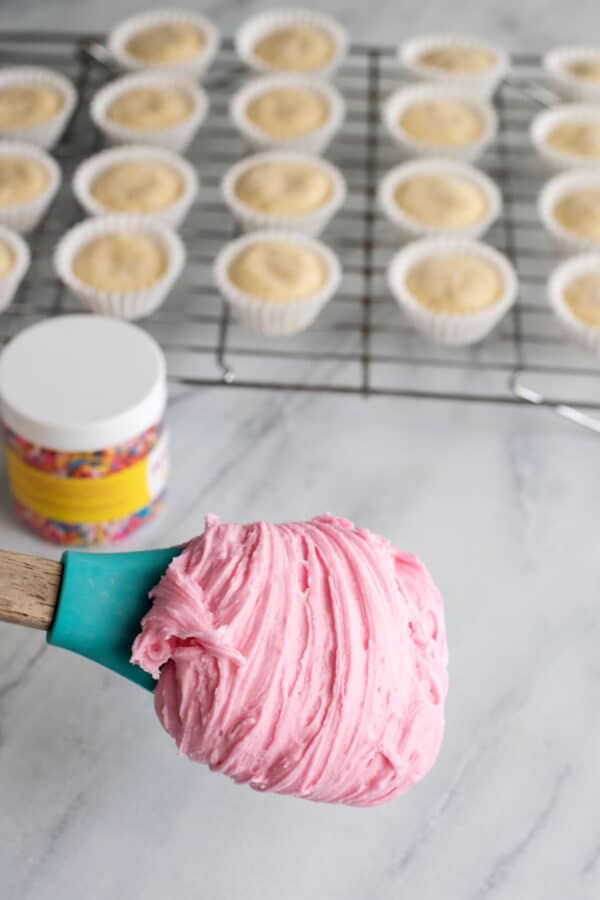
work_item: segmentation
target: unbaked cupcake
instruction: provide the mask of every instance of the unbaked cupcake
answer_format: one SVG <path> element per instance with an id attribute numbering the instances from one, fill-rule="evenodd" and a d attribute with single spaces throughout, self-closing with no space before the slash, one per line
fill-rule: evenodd
<path id="1" fill-rule="evenodd" d="M 175 232 L 160 223 L 137 216 L 115 215 L 88 219 L 76 225 L 62 237 L 55 251 L 54 262 L 58 276 L 73 292 L 84 306 L 94 312 L 119 318 L 135 320 L 148 316 L 162 304 L 182 271 L 185 261 L 185 247 Z"/>
<path id="2" fill-rule="evenodd" d="M 540 193 L 538 204 L 538 211 L 543 224 L 553 237 L 561 251 L 568 254 L 600 250 L 600 169 L 587 172 L 569 172 L 556 176 L 548 181 Z"/>
<path id="3" fill-rule="evenodd" d="M 555 89 L 564 100 L 586 102 L 600 102 L 600 46 L 583 46 L 569 46 L 556 48 L 545 55 L 543 60 L 544 66 L 551 78 Z"/>
<path id="4" fill-rule="evenodd" d="M 284 72 L 331 77 L 347 55 L 348 39 L 345 29 L 331 17 L 309 10 L 291 8 L 269 10 L 252 16 L 238 31 L 235 38 L 235 45 L 239 56 L 250 68 L 262 73 Z"/>
<path id="5" fill-rule="evenodd" d="M 162 147 L 178 153 L 185 150 L 202 124 L 208 111 L 208 97 L 202 89 L 185 78 L 153 72 L 123 76 L 108 84 L 95 94 L 90 109 L 92 120 L 111 143 L 142 143 Z"/>
<path id="6" fill-rule="evenodd" d="M 20 233 L 29 233 L 34 229 L 45 215 L 57 192 L 61 182 L 60 168 L 52 157 L 37 146 L 14 141 L 0 141 L 0 223 Z"/>
<path id="7" fill-rule="evenodd" d="M 389 132 L 405 157 L 435 156 L 469 162 L 477 158 L 494 138 L 497 130 L 497 117 L 490 103 L 464 90 L 434 85 L 416 85 L 401 88 L 392 94 L 383 107 L 383 120 Z"/>
<path id="8" fill-rule="evenodd" d="M 60 138 L 74 110 L 77 97 L 74 85 L 64 76 L 47 68 L 25 66 L 0 69 L 0 137 L 27 142 L 46 149 L 51 149 Z"/>
<path id="9" fill-rule="evenodd" d="M 291 149 L 320 153 L 324 151 L 340 128 L 345 116 L 345 103 L 339 92 L 326 80 L 295 75 L 274 75 L 255 79 L 241 88 L 233 97 L 230 107 L 231 118 L 237 129 L 254 149 L 260 150 L 272 148 Z"/>
<path id="10" fill-rule="evenodd" d="M 426 159 L 405 163 L 389 171 L 380 184 L 379 193 L 380 204 L 387 218 L 395 227 L 401 240 L 446 234 L 475 238 L 485 233 L 499 216 L 502 206 L 501 195 L 496 185 L 487 175 L 470 165 L 442 159 Z"/>
<path id="11" fill-rule="evenodd" d="M 341 269 L 337 257 L 321 242 L 297 233 L 265 231 L 244 236 L 227 244 L 219 254 L 215 262 L 214 273 L 215 283 L 236 317 L 255 333 L 271 336 L 282 336 L 294 334 L 307 328 L 315 319 L 325 304 L 335 295 L 341 280 Z"/>
<path id="12" fill-rule="evenodd" d="M 298 231 L 304 234 L 315 236 L 321 233 L 342 205 L 346 195 L 346 183 L 340 171 L 330 163 L 312 154 L 288 151 L 270 151 L 248 157 L 235 165 L 227 172 L 222 182 L 223 196 L 233 215 L 245 230 L 281 229 Z"/>
<path id="13" fill-rule="evenodd" d="M 577 255 L 559 265 L 550 277 L 548 285 L 548 294 L 550 305 L 565 331 L 582 346 L 600 356 L 600 253 Z"/>
<path id="14" fill-rule="evenodd" d="M 108 48 L 123 69 L 137 71 L 150 68 L 173 74 L 202 78 L 213 61 L 220 44 L 220 33 L 212 22 L 200 14 L 185 10 L 162 9 L 147 12 L 127 18 L 113 29 L 108 38 Z"/>
<path id="15" fill-rule="evenodd" d="M 141 145 L 132 145 L 105 150 L 84 161 L 76 170 L 73 177 L 73 189 L 78 200 L 87 213 L 94 216 L 110 214 L 131 214 L 158 221 L 172 228 L 178 228 L 187 214 L 198 192 L 198 178 L 193 167 L 182 157 L 167 150 Z"/>
<path id="16" fill-rule="evenodd" d="M 10 229 L 0 225 L 0 311 L 6 309 L 12 301 L 17 290 L 28 270 L 30 262 L 30 254 L 27 244 L 18 234 Z"/>
<path id="17" fill-rule="evenodd" d="M 437 343 L 456 346 L 472 344 L 482 340 L 506 314 L 516 299 L 518 283 L 516 274 L 508 259 L 490 246 L 479 242 L 461 238 L 428 238 L 409 244 L 393 258 L 388 271 L 388 282 L 393 296 L 418 331 Z"/>
<path id="18" fill-rule="evenodd" d="M 399 59 L 414 79 L 421 81 L 429 81 L 468 90 L 484 97 L 490 97 L 510 69 L 510 58 L 504 50 L 491 43 L 467 36 L 426 35 L 411 39 L 402 44 L 399 49 Z"/>
<path id="19" fill-rule="evenodd" d="M 600 105 L 586 104 L 566 104 L 545 111 L 537 115 L 531 126 L 531 139 L 538 154 L 549 171 L 562 171 L 577 168 L 581 169 L 598 168 L 600 164 Z"/>

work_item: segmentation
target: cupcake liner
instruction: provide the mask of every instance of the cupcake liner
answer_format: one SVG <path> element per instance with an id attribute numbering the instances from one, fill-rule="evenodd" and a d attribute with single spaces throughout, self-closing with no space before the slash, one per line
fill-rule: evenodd
<path id="1" fill-rule="evenodd" d="M 161 147 L 174 152 L 183 152 L 188 146 L 205 119 L 208 112 L 209 104 L 208 97 L 202 88 L 185 78 L 153 71 L 123 76 L 113 81 L 101 89 L 94 95 L 90 107 L 90 113 L 93 121 L 111 144 L 142 144 Z M 192 99 L 194 106 L 192 113 L 185 120 L 172 126 L 150 131 L 143 131 L 130 128 L 111 121 L 107 115 L 108 109 L 115 100 L 127 91 L 145 87 L 165 87 L 176 88 L 187 93 Z"/>
<path id="2" fill-rule="evenodd" d="M 543 61 L 544 68 L 549 75 L 555 90 L 562 99 L 569 101 L 595 103 L 600 103 L 600 82 L 589 81 L 578 77 L 570 73 L 567 67 L 574 62 L 591 57 L 600 57 L 600 46 L 587 46 L 583 45 L 559 47 L 545 54 Z"/>
<path id="3" fill-rule="evenodd" d="M 239 56 L 247 66 L 259 73 L 282 73 L 254 56 L 254 47 L 263 37 L 276 30 L 290 26 L 305 25 L 317 26 L 328 32 L 335 45 L 334 56 L 328 64 L 309 73 L 302 74 L 331 78 L 344 60 L 348 51 L 348 36 L 346 30 L 332 17 L 310 10 L 298 8 L 268 10 L 253 16 L 238 29 L 234 41 L 236 50 Z"/>
<path id="4" fill-rule="evenodd" d="M 303 331 L 315 320 L 321 310 L 338 291 L 341 280 L 341 268 L 337 256 L 322 242 L 294 232 L 272 231 L 263 231 L 241 237 L 225 245 L 216 258 L 213 272 L 216 285 L 236 317 L 255 333 L 267 336 L 287 336 Z M 275 303 L 259 300 L 241 292 L 229 279 L 228 270 L 234 259 L 250 245 L 262 241 L 278 241 L 305 245 L 322 255 L 328 264 L 329 278 L 322 290 L 310 297 L 284 303 Z"/>
<path id="5" fill-rule="evenodd" d="M 596 106 L 592 104 L 565 104 L 539 113 L 533 120 L 530 131 L 531 140 L 537 153 L 548 172 L 553 173 L 575 169 L 598 169 L 600 165 L 600 159 L 583 157 L 573 153 L 564 152 L 548 144 L 548 136 L 557 127 L 566 122 L 595 122 L 600 128 L 600 105 Z"/>
<path id="6" fill-rule="evenodd" d="M 506 257 L 490 246 L 470 239 L 440 237 L 420 240 L 408 245 L 393 258 L 388 269 L 388 284 L 394 297 L 417 331 L 439 344 L 461 346 L 475 343 L 482 340 L 506 314 L 516 300 L 518 288 L 518 280 L 514 269 Z M 504 283 L 504 293 L 494 305 L 478 312 L 455 314 L 433 312 L 415 299 L 406 286 L 407 273 L 422 259 L 448 253 L 463 253 L 480 257 L 495 266 L 501 273 Z"/>
<path id="7" fill-rule="evenodd" d="M 319 235 L 325 228 L 344 203 L 347 192 L 346 182 L 340 171 L 330 163 L 314 155 L 297 151 L 269 151 L 250 156 L 237 163 L 226 172 L 221 185 L 224 199 L 232 214 L 245 231 L 266 230 L 279 229 L 314 237 Z M 278 161 L 298 162 L 321 168 L 330 174 L 333 185 L 333 193 L 328 202 L 313 212 L 304 215 L 282 216 L 258 212 L 240 201 L 234 192 L 237 181 L 244 172 L 258 164 Z"/>
<path id="8" fill-rule="evenodd" d="M 47 187 L 37 196 L 25 202 L 8 205 L 0 205 L 0 223 L 22 234 L 26 234 L 34 230 L 46 213 L 60 186 L 62 179 L 61 171 L 55 160 L 47 153 L 35 145 L 14 141 L 0 141 L 0 156 L 21 157 L 30 158 L 44 166 L 50 178 Z"/>
<path id="9" fill-rule="evenodd" d="M 198 79 L 202 79 L 215 57 L 220 45 L 221 38 L 219 30 L 209 19 L 193 11 L 173 9 L 160 9 L 151 11 L 130 17 L 118 24 L 109 35 L 107 43 L 109 51 L 122 69 L 130 71 L 141 71 L 151 69 L 167 74 L 183 75 Z M 173 24 L 188 24 L 194 26 L 203 32 L 206 38 L 206 44 L 194 58 L 177 63 L 147 64 L 130 55 L 126 48 L 127 43 L 135 33 L 156 25 Z"/>
<path id="10" fill-rule="evenodd" d="M 10 305 L 19 286 L 27 272 L 30 264 L 30 252 L 27 244 L 16 232 L 0 224 L 0 240 L 9 245 L 14 255 L 13 266 L 5 276 L 0 278 L 0 312 Z"/>
<path id="11" fill-rule="evenodd" d="M 413 161 L 399 165 L 388 172 L 381 182 L 379 188 L 379 203 L 386 217 L 395 228 L 401 240 L 405 241 L 423 237 L 434 237 L 444 235 L 458 237 L 477 238 L 484 234 L 498 218 L 502 210 L 502 201 L 501 194 L 495 183 L 487 175 L 470 165 L 452 161 L 432 158 Z M 421 174 L 460 176 L 473 182 L 485 195 L 488 206 L 488 211 L 484 218 L 479 222 L 456 228 L 435 227 L 418 222 L 400 209 L 394 199 L 395 192 L 399 185 L 413 176 Z"/>
<path id="12" fill-rule="evenodd" d="M 183 243 L 176 233 L 160 223 L 147 221 L 144 217 L 125 215 L 109 215 L 82 221 L 65 233 L 55 249 L 54 264 L 58 277 L 78 298 L 84 307 L 96 313 L 129 320 L 136 320 L 148 316 L 163 303 L 183 269 L 186 255 Z M 73 273 L 73 261 L 80 249 L 94 239 L 118 231 L 125 231 L 146 234 L 158 241 L 166 252 L 168 259 L 167 271 L 156 283 L 142 290 L 123 293 L 115 293 L 97 290 L 81 282 Z"/>
<path id="13" fill-rule="evenodd" d="M 134 214 L 145 221 L 156 221 L 176 230 L 185 218 L 198 193 L 198 177 L 193 167 L 183 157 L 162 148 L 139 145 L 130 145 L 105 150 L 89 158 L 79 165 L 74 174 L 72 184 L 76 198 L 87 214 L 94 216 L 103 216 L 111 213 L 93 195 L 91 189 L 94 181 L 98 175 L 110 167 L 126 161 L 137 160 L 162 162 L 178 172 L 183 182 L 183 193 L 172 205 L 156 212 Z"/>
<path id="14" fill-rule="evenodd" d="M 562 173 L 550 179 L 541 190 L 538 200 L 538 214 L 544 226 L 552 237 L 559 252 L 565 255 L 600 250 L 600 242 L 575 234 L 556 221 L 553 211 L 556 204 L 561 198 L 572 191 L 584 189 L 588 187 L 600 188 L 600 167 L 590 171 L 575 171 Z"/>
<path id="15" fill-rule="evenodd" d="M 450 86 L 463 90 L 468 90 L 481 97 L 488 98 L 492 96 L 501 81 L 510 71 L 510 57 L 503 49 L 493 44 L 469 36 L 449 35 L 425 35 L 408 40 L 399 47 L 398 56 L 403 66 L 415 80 L 433 82 L 437 84 Z M 494 54 L 496 58 L 496 64 L 489 69 L 472 73 L 443 70 L 425 64 L 419 61 L 419 57 L 431 50 L 458 47 L 482 49 Z"/>
<path id="16" fill-rule="evenodd" d="M 565 290 L 572 281 L 579 277 L 593 272 L 600 275 L 600 253 L 577 255 L 563 262 L 553 271 L 548 282 L 548 299 L 553 312 L 568 335 L 580 345 L 600 356 L 600 328 L 595 328 L 580 320 L 572 311 L 565 300 Z"/>
<path id="17" fill-rule="evenodd" d="M 62 95 L 64 99 L 63 106 L 53 117 L 46 121 L 31 126 L 6 129 L 0 129 L 0 138 L 26 142 L 33 144 L 44 149 L 51 149 L 60 139 L 75 108 L 77 100 L 77 93 L 71 81 L 63 75 L 47 68 L 30 66 L 4 68 L 0 69 L 0 90 L 10 86 L 22 84 L 53 88 Z"/>
<path id="18" fill-rule="evenodd" d="M 253 80 L 241 88 L 233 97 L 230 106 L 230 115 L 234 125 L 254 150 L 276 149 L 290 149 L 316 153 L 320 153 L 325 150 L 341 127 L 345 118 L 346 110 L 345 102 L 338 90 L 325 80 L 292 74 L 265 76 Z M 284 87 L 311 90 L 320 94 L 329 105 L 329 117 L 321 127 L 303 135 L 286 139 L 273 138 L 249 120 L 246 114 L 247 106 L 254 98 L 267 91 Z"/>
<path id="19" fill-rule="evenodd" d="M 497 116 L 490 103 L 468 91 L 448 86 L 440 86 L 433 84 L 425 85 L 421 84 L 400 88 L 389 97 L 383 106 L 383 121 L 388 131 L 401 150 L 402 155 L 406 158 L 431 156 L 465 162 L 471 162 L 478 158 L 494 139 L 497 131 Z M 412 138 L 399 124 L 400 115 L 413 104 L 432 100 L 452 100 L 463 101 L 477 111 L 481 118 L 483 129 L 482 135 L 475 141 L 459 146 L 432 145 Z"/>

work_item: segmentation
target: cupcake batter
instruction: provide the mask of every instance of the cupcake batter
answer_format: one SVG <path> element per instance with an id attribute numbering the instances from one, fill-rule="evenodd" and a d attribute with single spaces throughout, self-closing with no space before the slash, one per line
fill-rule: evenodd
<path id="1" fill-rule="evenodd" d="M 10 206 L 28 202 L 36 198 L 46 190 L 50 182 L 50 175 L 46 167 L 37 160 L 23 156 L 0 156 L 0 206 Z"/>
<path id="2" fill-rule="evenodd" d="M 324 125 L 330 114 L 329 104 L 323 96 L 316 91 L 307 88 L 281 87 L 268 90 L 254 97 L 246 106 L 246 115 L 249 121 L 271 138 L 283 140 L 298 137 L 313 132 Z"/>
<path id="3" fill-rule="evenodd" d="M 277 160 L 257 164 L 244 171 L 237 180 L 235 186 L 235 194 L 239 201 L 259 212 L 282 216 L 299 216 L 314 212 L 324 206 L 333 196 L 333 183 L 329 173 L 317 165 L 312 165 L 308 163 Z"/>
<path id="4" fill-rule="evenodd" d="M 157 160 L 130 160 L 107 167 L 96 177 L 91 186 L 91 194 L 107 211 L 146 214 L 161 211 L 173 205 L 183 194 L 183 181 L 178 172 L 170 166 Z"/>
<path id="5" fill-rule="evenodd" d="M 183 754 L 259 791 L 273 791 L 319 801 L 371 806 L 401 795 L 427 773 L 433 764 L 443 738 L 447 656 L 442 600 L 430 576 L 417 559 L 396 549 L 386 540 L 343 519 L 324 515 L 307 522 L 274 525 L 262 522 L 245 525 L 224 524 L 209 515 L 203 535 L 190 542 L 151 593 L 152 606 L 133 645 L 132 661 L 159 679 L 154 696 L 157 715 Z"/>
<path id="6" fill-rule="evenodd" d="M 584 80 L 600 82 L 600 55 L 597 56 L 576 60 L 567 65 L 567 70 L 571 75 Z"/>
<path id="7" fill-rule="evenodd" d="M 474 142 L 482 136 L 484 128 L 481 118 L 474 108 L 467 103 L 459 100 L 440 99 L 416 102 L 403 111 L 398 123 L 411 138 L 428 144 L 440 146 L 461 146 Z"/>
<path id="8" fill-rule="evenodd" d="M 446 71 L 458 73 L 475 73 L 492 69 L 498 60 L 495 54 L 481 47 L 461 45 L 453 45 L 434 48 L 426 51 L 418 57 L 418 62 L 426 66 Z"/>
<path id="9" fill-rule="evenodd" d="M 582 275 L 574 279 L 566 288 L 564 292 L 564 299 L 568 306 L 576 317 L 589 326 L 600 329 L 600 272 L 596 271 Z"/>
<path id="10" fill-rule="evenodd" d="M 95 238 L 81 248 L 74 258 L 73 265 L 73 272 L 80 281 L 96 290 L 111 293 L 124 293 L 142 290 L 157 282 L 165 274 L 167 267 L 167 256 L 162 247 L 152 238 L 138 233 L 115 232 Z"/>
<path id="11" fill-rule="evenodd" d="M 233 261 L 228 271 L 228 275 L 231 281 L 242 293 L 266 302 L 283 303 L 304 299 L 320 292 L 327 282 L 328 268 L 324 258 L 312 248 L 301 244 L 281 241 L 261 241 L 252 244 L 240 253 Z"/>
<path id="12" fill-rule="evenodd" d="M 418 262 L 407 274 L 406 285 L 411 294 L 424 306 L 436 313 L 459 314 L 476 313 L 494 304 L 501 298 L 503 290 L 503 281 L 500 273 L 495 266 L 478 256 L 458 253 L 448 253 L 430 257 Z"/>
<path id="13" fill-rule="evenodd" d="M 591 187 L 585 189 L 575 190 L 563 196 L 556 204 L 553 211 L 556 221 L 565 228 L 577 235 L 595 241 L 600 241 L 600 187 Z"/>
<path id="14" fill-rule="evenodd" d="M 0 88 L 0 128 L 6 130 L 31 127 L 48 121 L 60 112 L 64 104 L 64 99 L 61 93 L 50 86 L 39 84 L 14 84 Z"/>
<path id="15" fill-rule="evenodd" d="M 188 118 L 193 111 L 193 101 L 185 91 L 171 87 L 143 87 L 129 90 L 117 97 L 108 108 L 107 118 L 119 125 L 138 131 L 154 131 L 174 126 Z"/>
<path id="16" fill-rule="evenodd" d="M 168 22 L 147 27 L 136 32 L 128 41 L 125 48 L 130 55 L 139 61 L 151 65 L 175 64 L 185 62 L 193 58 L 202 50 L 206 43 L 206 36 L 202 30 L 188 22 Z"/>
<path id="17" fill-rule="evenodd" d="M 548 145 L 562 152 L 590 159 L 600 159 L 600 111 L 597 121 L 566 121 L 554 128 L 547 136 Z"/>
<path id="18" fill-rule="evenodd" d="M 253 49 L 254 56 L 274 70 L 304 72 L 316 71 L 328 65 L 333 59 L 335 52 L 335 44 L 330 34 L 324 29 L 316 25 L 308 24 L 295 24 L 271 31 L 257 42 Z"/>
<path id="19" fill-rule="evenodd" d="M 489 208 L 486 196 L 475 182 L 462 176 L 446 174 L 418 174 L 412 176 L 399 184 L 394 195 L 395 202 L 405 214 L 421 224 L 437 228 L 460 228 L 478 223 L 485 217 Z"/>
<path id="20" fill-rule="evenodd" d="M 13 268 L 15 260 L 13 251 L 7 242 L 0 239 L 0 278 L 4 278 Z"/>

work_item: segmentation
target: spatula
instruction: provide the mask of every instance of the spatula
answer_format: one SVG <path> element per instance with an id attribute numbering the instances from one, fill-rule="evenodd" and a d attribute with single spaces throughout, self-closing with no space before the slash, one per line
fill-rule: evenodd
<path id="1" fill-rule="evenodd" d="M 139 630 L 140 620 L 149 608 L 148 593 L 159 580 L 173 558 L 182 550 L 181 546 L 147 551 L 106 554 L 66 551 L 60 562 L 23 554 L 0 551 L 0 620 L 48 631 L 48 642 L 93 660 L 149 690 L 153 690 L 155 682 L 150 676 L 129 662 L 132 643 Z"/>

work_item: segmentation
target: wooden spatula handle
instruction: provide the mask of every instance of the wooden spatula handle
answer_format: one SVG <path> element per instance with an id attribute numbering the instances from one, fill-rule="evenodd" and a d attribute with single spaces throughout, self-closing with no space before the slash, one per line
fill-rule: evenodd
<path id="1" fill-rule="evenodd" d="M 59 595 L 62 572 L 62 563 L 38 557 L 0 550 L 0 620 L 39 629 L 48 630 L 52 623 Z"/>

